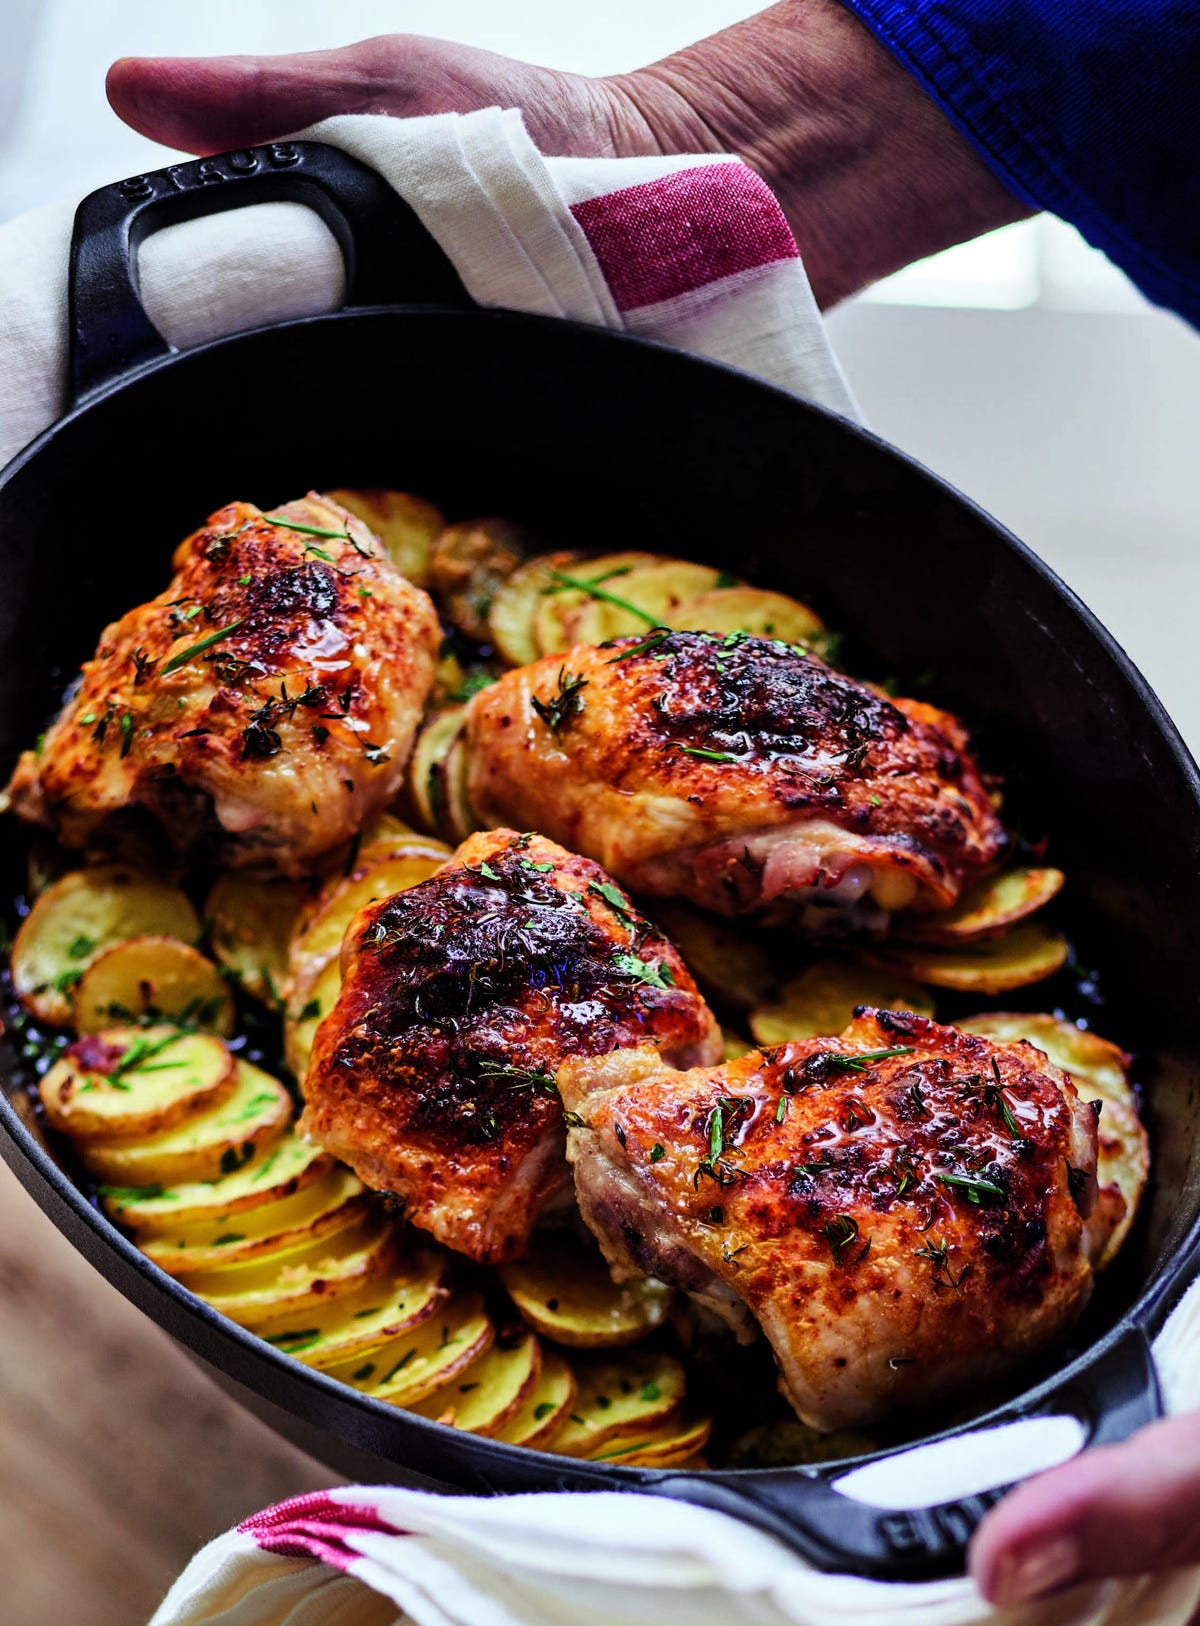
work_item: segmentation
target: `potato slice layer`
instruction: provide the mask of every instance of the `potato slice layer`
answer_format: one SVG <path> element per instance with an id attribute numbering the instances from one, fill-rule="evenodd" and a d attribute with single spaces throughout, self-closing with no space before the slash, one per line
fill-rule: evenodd
<path id="1" fill-rule="evenodd" d="M 329 1173 L 335 1166 L 331 1156 L 313 1143 L 303 1140 L 288 1129 L 277 1140 L 262 1144 L 238 1170 L 214 1180 L 168 1186 L 100 1187 L 105 1209 L 114 1220 L 135 1232 L 139 1238 L 173 1235 L 183 1228 L 221 1224 L 256 1207 L 278 1203 Z"/>
<path id="2" fill-rule="evenodd" d="M 670 1290 L 654 1280 L 615 1284 L 602 1257 L 567 1237 L 548 1234 L 534 1237 L 525 1259 L 500 1265 L 499 1274 L 522 1317 L 540 1334 L 558 1343 L 581 1348 L 615 1347 L 635 1343 L 664 1322 L 673 1299 Z"/>
<path id="3" fill-rule="evenodd" d="M 233 1033 L 236 1009 L 227 983 L 215 965 L 196 949 L 171 936 L 143 935 L 124 940 L 100 952 L 91 960 L 74 993 L 74 1023 L 81 1034 L 99 1034 L 119 1021 L 163 1020 L 198 1027 L 227 1037 Z"/>
<path id="4" fill-rule="evenodd" d="M 669 1355 L 646 1351 L 632 1351 L 620 1358 L 579 1360 L 575 1366 L 577 1393 L 571 1414 L 552 1442 L 554 1451 L 577 1457 L 591 1457 L 601 1446 L 618 1435 L 641 1435 L 675 1415 L 683 1402 L 686 1384 L 683 1367 Z"/>
<path id="5" fill-rule="evenodd" d="M 429 583 L 443 612 L 461 633 L 481 643 L 489 640 L 487 613 L 499 588 L 525 559 L 531 541 L 522 527 L 502 518 L 483 518 L 450 525 L 436 539 L 429 560 Z"/>
<path id="6" fill-rule="evenodd" d="M 495 1328 L 484 1308 L 482 1296 L 470 1290 L 457 1295 L 441 1308 L 441 1312 L 377 1352 L 370 1360 L 352 1368 L 349 1364 L 336 1367 L 332 1373 L 377 1398 L 399 1407 L 414 1406 L 482 1355 L 495 1339 Z"/>
<path id="7" fill-rule="evenodd" d="M 534 622 L 542 603 L 543 590 L 554 585 L 553 571 L 569 573 L 579 560 L 579 555 L 569 551 L 558 551 L 540 555 L 517 568 L 498 589 L 489 606 L 487 620 L 490 638 L 503 659 L 513 666 L 527 665 L 536 660 L 541 652 L 534 634 Z"/>
<path id="8" fill-rule="evenodd" d="M 121 1186 L 170 1186 L 192 1181 L 215 1180 L 238 1169 L 252 1157 L 256 1147 L 275 1138 L 289 1122 L 292 1111 L 291 1100 L 283 1086 L 256 1066 L 238 1059 L 233 1090 L 215 1105 L 208 1106 L 166 1129 L 136 1140 L 84 1142 L 80 1149 L 84 1163 L 100 1182 Z"/>
<path id="9" fill-rule="evenodd" d="M 686 1422 L 679 1419 L 672 1419 L 656 1428 L 643 1432 L 611 1438 L 593 1453 L 590 1460 L 618 1462 L 630 1466 L 677 1466 L 686 1462 L 705 1447 L 712 1432 L 712 1418 L 703 1417 Z"/>
<path id="10" fill-rule="evenodd" d="M 542 1360 L 539 1341 L 525 1329 L 512 1337 L 497 1337 L 487 1351 L 450 1380 L 411 1408 L 418 1414 L 470 1433 L 492 1437 L 517 1411 L 538 1380 Z"/>
<path id="11" fill-rule="evenodd" d="M 192 943 L 200 935 L 200 922 L 186 895 L 175 886 L 127 866 L 108 865 L 69 872 L 40 894 L 19 930 L 12 948 L 11 967 L 14 989 L 22 1004 L 39 1020 L 58 1027 L 70 1024 L 72 1013 L 71 993 L 94 957 L 104 949 L 133 936 L 164 934 Z"/>
<path id="12" fill-rule="evenodd" d="M 361 519 L 377 536 L 400 573 L 416 585 L 423 586 L 427 582 L 429 558 L 434 540 L 445 527 L 445 517 L 435 505 L 416 495 L 394 490 L 370 488 L 340 488 L 326 493 L 328 499 Z"/>
<path id="13" fill-rule="evenodd" d="M 274 1334 L 273 1344 L 318 1369 L 341 1367 L 351 1360 L 362 1363 L 366 1356 L 410 1332 L 435 1315 L 449 1298 L 446 1257 L 435 1249 L 415 1249 L 400 1256 L 380 1279 L 368 1283 L 351 1295 L 305 1315 L 306 1326 L 296 1335 Z"/>
<path id="14" fill-rule="evenodd" d="M 40 1096 L 48 1120 L 56 1130 L 83 1140 L 117 1140 L 169 1131 L 198 1110 L 214 1110 L 232 1093 L 237 1079 L 234 1059 L 220 1038 L 161 1025 L 147 1028 L 117 1028 L 76 1042 L 40 1081 Z"/>
<path id="15" fill-rule="evenodd" d="M 388 857 L 358 865 L 351 875 L 328 885 L 291 946 L 289 957 L 290 976 L 297 987 L 324 968 L 330 958 L 340 953 L 345 932 L 355 915 L 373 901 L 384 899 L 430 877 L 447 861 L 445 853 L 424 843 L 418 842 L 399 848 Z"/>
<path id="16" fill-rule="evenodd" d="M 515 1411 L 491 1436 L 507 1443 L 520 1444 L 533 1449 L 547 1448 L 573 1408 L 576 1391 L 574 1374 L 566 1358 L 550 1343 L 541 1349 L 541 1369 L 536 1383 Z"/>
<path id="17" fill-rule="evenodd" d="M 750 1015 L 751 1030 L 757 1043 L 768 1047 L 812 1037 L 838 1034 L 850 1023 L 856 1006 L 867 1005 L 882 1009 L 910 1010 L 921 1015 L 934 1016 L 935 1007 L 928 990 L 901 974 L 834 960 L 817 961 L 784 985 L 775 999 L 759 1005 Z"/>
<path id="18" fill-rule="evenodd" d="M 584 599 L 580 608 L 565 620 L 565 631 L 571 645 L 603 643 L 614 638 L 645 633 L 655 626 L 674 626 L 682 607 L 714 588 L 721 572 L 705 566 L 665 557 L 636 568 L 600 587 L 611 592 L 612 597 Z M 591 570 L 581 573 L 591 577 Z"/>
<path id="19" fill-rule="evenodd" d="M 415 815 L 426 830 L 441 837 L 447 830 L 446 760 L 452 748 L 463 733 L 466 710 L 465 705 L 451 705 L 431 714 L 420 730 L 408 768 L 407 781 L 408 797 Z"/>
<path id="20" fill-rule="evenodd" d="M 294 1078 L 302 1085 L 306 1075 L 317 1028 L 335 1006 L 341 987 L 340 959 L 334 954 L 315 977 L 310 977 L 298 986 L 289 1002 L 284 1031 L 285 1059 Z"/>
<path id="21" fill-rule="evenodd" d="M 676 628 L 724 634 L 742 633 L 792 644 L 821 647 L 827 635 L 827 629 L 821 618 L 801 602 L 789 596 L 748 586 L 735 586 L 714 589 L 694 598 L 674 613 L 669 624 Z"/>
<path id="22" fill-rule="evenodd" d="M 872 960 L 889 966 L 924 983 L 968 993 L 991 995 L 1008 992 L 1049 978 L 1064 965 L 1069 951 L 1065 937 L 1037 922 L 1021 924 L 999 937 L 974 941 L 960 949 L 889 943 L 885 954 L 872 954 Z"/>
<path id="23" fill-rule="evenodd" d="M 311 887 L 302 881 L 262 880 L 231 872 L 220 876 L 209 892 L 203 909 L 210 926 L 210 942 L 219 961 L 253 997 L 276 1010 L 282 1009 L 289 942 L 302 912 L 311 897 Z"/>
<path id="24" fill-rule="evenodd" d="M 581 611 L 595 603 L 610 603 L 614 597 L 624 599 L 625 581 L 635 569 L 662 564 L 662 557 L 650 553 L 631 551 L 600 556 L 564 567 L 550 563 L 539 586 L 533 621 L 533 635 L 539 656 L 565 653 L 579 640 L 574 636 L 573 627 Z M 648 612 L 633 617 L 635 629 L 645 631 L 657 623 L 657 618 Z"/>
<path id="25" fill-rule="evenodd" d="M 298 1246 L 289 1244 L 248 1261 L 186 1274 L 180 1278 L 185 1286 L 232 1320 L 269 1336 L 271 1330 L 282 1325 L 294 1325 L 297 1317 L 344 1297 L 385 1275 L 395 1255 L 395 1233 L 391 1222 L 371 1213 L 366 1219 L 356 1207 L 347 1216 L 348 1224 Z M 288 1342 L 295 1341 L 299 1334 L 292 1333 Z"/>
<path id="26" fill-rule="evenodd" d="M 1063 872 L 1057 869 L 1020 867 L 986 878 L 969 889 L 950 910 L 898 918 L 892 928 L 910 941 L 954 946 L 997 935 L 1040 910 L 1057 895 L 1066 880 Z"/>

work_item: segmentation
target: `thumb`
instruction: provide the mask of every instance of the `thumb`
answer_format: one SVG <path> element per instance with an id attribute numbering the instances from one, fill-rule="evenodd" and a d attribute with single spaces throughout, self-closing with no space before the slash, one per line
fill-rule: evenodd
<path id="1" fill-rule="evenodd" d="M 985 1518 L 972 1541 L 969 1553 L 969 1570 L 986 1597 L 1001 1607 L 1021 1603 L 1074 1582 L 1162 1570 L 1200 1562 L 1200 1416 L 1199 1412 L 1157 1421 L 1119 1445 L 1097 1448 L 1032 1480 L 1016 1490 Z"/>
<path id="2" fill-rule="evenodd" d="M 379 113 L 402 117 L 453 111 L 464 112 L 492 105 L 523 107 L 531 134 L 543 151 L 605 155 L 629 144 L 629 111 L 606 83 L 521 63 L 487 51 L 413 35 L 387 35 L 342 48 L 277 56 L 232 56 L 208 58 L 123 58 L 110 68 L 105 87 L 114 112 L 137 131 L 163 144 L 204 155 L 279 138 L 339 113 Z M 652 144 L 643 127 L 637 130 L 632 144 L 648 151 Z"/>

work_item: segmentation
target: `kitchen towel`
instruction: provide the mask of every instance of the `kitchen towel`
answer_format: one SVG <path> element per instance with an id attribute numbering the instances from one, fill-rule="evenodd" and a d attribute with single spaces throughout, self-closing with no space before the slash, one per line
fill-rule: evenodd
<path id="1" fill-rule="evenodd" d="M 964 1578 L 900 1587 L 814 1571 L 781 1543 L 728 1517 L 681 1503 L 617 1493 L 475 1498 L 438 1496 L 388 1487 L 342 1487 L 265 1511 L 199 1552 L 164 1600 L 152 1626 L 555 1626 L 817 1626 L 911 1621 L 914 1626 L 964 1626 L 998 1619 Z M 658 340 L 743 369 L 849 417 L 857 417 L 782 213 L 765 184 L 737 159 L 711 156 L 611 160 L 545 158 L 534 149 L 516 110 L 489 110 L 405 121 L 372 116 L 332 118 L 302 135 L 335 143 L 377 168 L 415 208 L 479 303 L 592 322 Z M 165 337 L 180 348 L 254 325 L 336 309 L 343 285 L 340 255 L 328 230 L 300 205 L 276 202 L 174 226 L 144 243 L 139 260 L 144 303 Z M 66 264 L 73 208 L 52 206 L 0 227 L 0 332 L 8 373 L 0 404 L 0 463 L 11 457 L 65 406 Z M 893 1509 L 944 1501 L 1061 1461 L 1080 1448 L 1082 1431 L 1071 1418 L 1049 1418 L 923 1448 L 845 1477 L 843 1493 Z M 1087 1587 L 1003 1619 L 1040 1626 L 1184 1626 L 1200 1600 L 1200 1571 Z M 1168 1403 L 1177 1409 L 1200 1404 L 1200 1292 L 1193 1291 L 1164 1330 L 1156 1350 Z"/>

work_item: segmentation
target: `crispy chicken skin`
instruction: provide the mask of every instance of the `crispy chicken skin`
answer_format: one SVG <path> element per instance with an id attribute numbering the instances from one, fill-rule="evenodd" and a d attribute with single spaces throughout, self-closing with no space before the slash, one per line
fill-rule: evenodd
<path id="1" fill-rule="evenodd" d="M 297 874 L 314 858 L 351 835 L 396 793 L 432 678 L 439 641 L 438 619 L 428 596 L 401 577 L 369 529 L 342 509 L 312 494 L 275 510 L 271 521 L 251 504 L 233 503 L 217 511 L 175 551 L 173 579 L 164 591 L 106 628 L 77 688 L 36 751 L 23 753 L 8 789 L 12 807 L 22 817 L 51 827 L 67 847 L 86 847 L 114 814 L 136 804 L 154 814 L 173 846 L 184 852 L 209 844 L 225 864 Z"/>
<path id="2" fill-rule="evenodd" d="M 963 888 L 1000 858 L 1005 839 L 956 717 L 914 700 L 892 700 L 792 646 L 761 638 L 678 632 L 579 648 L 508 673 L 473 699 L 469 713 L 470 793 L 481 820 L 534 826 L 602 863 L 622 883 L 647 896 L 683 896 L 725 915 L 747 914 L 809 930 L 882 929 L 891 909 L 950 907 Z"/>
<path id="3" fill-rule="evenodd" d="M 362 910 L 348 928 L 342 951 L 343 985 L 336 1005 L 317 1031 L 307 1079 L 301 1130 L 353 1167 L 366 1184 L 403 1197 L 411 1220 L 446 1244 L 484 1263 L 520 1256 L 542 1207 L 569 1187 L 562 1108 L 552 1080 L 561 1061 L 571 1055 L 597 1056 L 621 1046 L 646 1045 L 679 1067 L 712 1062 L 721 1054 L 720 1030 L 677 953 L 596 865 L 542 838 L 501 829 L 472 836 L 435 877 Z"/>
<path id="4" fill-rule="evenodd" d="M 877 1420 L 895 1409 L 951 1398 L 1004 1375 L 1066 1331 L 1089 1299 L 1093 1250 L 1084 1223 L 1095 1197 L 1096 1112 L 1079 1100 L 1073 1082 L 1027 1042 L 995 1044 L 907 1013 L 861 1009 L 841 1037 L 796 1042 L 713 1068 L 674 1072 L 648 1050 L 568 1060 L 557 1074 L 563 1103 L 584 1122 L 568 1135 L 581 1209 L 618 1276 L 650 1273 L 688 1290 L 747 1335 L 757 1320 L 773 1345 L 785 1393 L 802 1419 L 823 1431 Z"/>

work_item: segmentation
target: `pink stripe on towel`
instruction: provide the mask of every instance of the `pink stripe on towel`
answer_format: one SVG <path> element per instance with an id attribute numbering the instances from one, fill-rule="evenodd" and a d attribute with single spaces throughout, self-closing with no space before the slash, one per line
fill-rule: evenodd
<path id="1" fill-rule="evenodd" d="M 346 1544 L 344 1537 L 348 1530 L 368 1530 L 389 1535 L 406 1534 L 383 1519 L 369 1506 L 338 1501 L 319 1492 L 288 1500 L 253 1515 L 238 1526 L 239 1532 L 250 1535 L 264 1551 L 288 1557 L 311 1557 L 344 1571 L 359 1555 Z"/>

